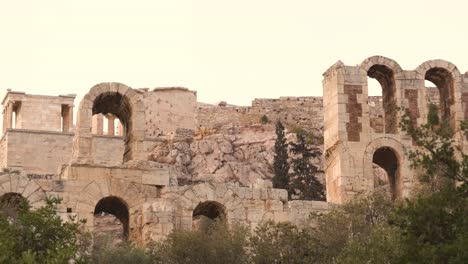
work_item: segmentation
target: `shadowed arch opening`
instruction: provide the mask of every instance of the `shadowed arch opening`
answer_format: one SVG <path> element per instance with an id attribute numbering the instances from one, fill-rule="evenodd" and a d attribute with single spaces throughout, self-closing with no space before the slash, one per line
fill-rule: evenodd
<path id="1" fill-rule="evenodd" d="M 389 133 L 393 134 L 397 132 L 397 128 L 398 124 L 397 119 L 396 91 L 394 74 L 393 70 L 388 67 L 384 65 L 376 64 L 369 68 L 367 72 L 368 77 L 372 78 L 377 80 L 381 87 L 382 91 L 381 96 L 382 96 L 381 107 L 382 107 L 383 117 L 376 116 L 372 120 L 372 114 L 374 113 L 371 108 L 371 126 L 375 132 L 380 133 Z M 372 106 L 370 107 L 378 107 L 381 105 Z"/>
<path id="2" fill-rule="evenodd" d="M 375 186 L 383 186 L 387 185 L 388 191 L 391 195 L 393 199 L 401 197 L 400 161 L 396 153 L 392 148 L 388 147 L 380 147 L 374 152 L 372 162 L 382 169 L 385 175 L 376 175 Z"/>
<path id="3" fill-rule="evenodd" d="M 429 90 L 426 94 L 430 95 L 426 98 L 428 105 L 432 104 L 436 105 L 438 109 L 438 113 L 441 120 L 451 120 L 451 107 L 454 103 L 454 97 L 455 99 L 454 90 L 454 80 L 452 74 L 447 69 L 438 67 L 434 67 L 426 71 L 425 76 L 425 80 L 430 82 L 434 84 L 439 93 L 432 96 Z"/>
<path id="4" fill-rule="evenodd" d="M 129 213 L 127 204 L 121 199 L 117 197 L 113 196 L 109 196 L 101 199 L 96 205 L 94 212 L 94 232 L 96 236 L 103 235 L 108 235 L 113 236 L 117 239 L 124 240 L 128 238 L 129 230 Z"/>
<path id="5" fill-rule="evenodd" d="M 0 196 L 0 213 L 5 215 L 10 223 L 12 223 L 16 222 L 18 215 L 21 206 L 28 206 L 28 204 L 27 199 L 22 196 L 21 194 L 12 192 L 8 192 L 10 193 L 5 193 L 4 195 Z"/>
<path id="6" fill-rule="evenodd" d="M 225 221 L 226 217 L 225 207 L 221 204 L 217 202 L 213 201 L 208 201 L 204 202 L 200 202 L 194 210 L 192 217 L 192 229 L 197 229 L 205 231 L 208 230 L 211 225 L 216 221 Z"/>
<path id="7" fill-rule="evenodd" d="M 103 128 L 103 118 L 106 118 L 107 122 L 114 117 L 121 125 L 121 129 L 120 133 L 122 134 L 125 147 L 123 158 L 124 162 L 131 159 L 130 155 L 130 142 L 131 138 L 130 131 L 132 131 L 131 112 L 132 114 L 131 107 L 129 100 L 124 96 L 116 92 L 105 92 L 96 97 L 93 103 L 92 112 L 93 116 L 93 120 L 96 125 L 93 124 L 93 128 L 97 126 L 96 131 L 102 134 Z M 114 120 L 110 126 L 106 123 L 108 127 L 106 131 L 112 130 L 112 136 L 116 135 L 115 134 Z"/>

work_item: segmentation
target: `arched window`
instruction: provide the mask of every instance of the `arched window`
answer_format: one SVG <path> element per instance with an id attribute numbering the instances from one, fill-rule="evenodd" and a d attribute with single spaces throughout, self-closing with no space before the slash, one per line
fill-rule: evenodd
<path id="1" fill-rule="evenodd" d="M 226 218 L 225 207 L 221 204 L 217 202 L 213 201 L 205 201 L 207 202 L 202 202 L 197 205 L 193 212 L 192 221 L 192 229 L 207 230 L 216 220 L 220 221 L 224 221 Z"/>
<path id="2" fill-rule="evenodd" d="M 17 218 L 20 208 L 20 206 L 27 206 L 27 200 L 21 194 L 17 193 L 10 192 L 8 193 L 3 194 L 5 195 L 0 196 L 0 213 L 5 215 L 11 223 L 12 223 L 16 222 Z"/>
<path id="3" fill-rule="evenodd" d="M 374 153 L 372 162 L 380 168 L 374 169 L 375 177 L 375 187 L 382 186 L 390 193 L 393 199 L 401 197 L 401 188 L 400 165 L 399 160 L 397 155 L 393 149 L 389 147 L 379 147 Z"/>
<path id="4" fill-rule="evenodd" d="M 394 73 L 392 69 L 384 65 L 376 64 L 369 68 L 367 73 L 369 78 L 375 79 L 380 84 L 381 92 L 380 94 L 376 84 L 369 79 L 368 78 L 369 95 L 377 96 L 381 96 L 381 101 L 374 97 L 369 97 L 370 115 L 370 124 L 375 133 L 396 133 L 398 124 L 397 120 L 396 91 Z"/>
<path id="5" fill-rule="evenodd" d="M 120 240 L 124 240 L 128 238 L 129 230 L 129 214 L 128 207 L 125 202 L 121 199 L 117 197 L 113 196 L 109 196 L 102 199 L 98 202 L 95 208 L 94 213 L 94 233 L 96 236 L 105 235 L 109 235 L 114 237 Z"/>
<path id="6" fill-rule="evenodd" d="M 129 160 L 130 142 L 131 138 L 126 131 L 131 131 L 132 122 L 131 121 L 131 108 L 127 98 L 118 93 L 112 92 L 107 92 L 99 95 L 94 101 L 92 110 L 93 118 L 93 129 L 96 125 L 96 129 L 92 132 L 103 135 L 105 130 L 107 135 L 116 136 L 115 125 L 115 120 L 117 120 L 121 127 L 119 133 L 123 134 L 123 138 L 125 146 L 124 157 L 124 161 Z M 107 119 L 107 126 L 104 131 L 104 119 Z"/>
<path id="7" fill-rule="evenodd" d="M 437 87 L 437 92 L 431 91 L 430 87 L 426 91 L 426 99 L 429 110 L 430 104 L 437 106 L 439 118 L 443 120 L 451 121 L 451 107 L 454 103 L 454 82 L 453 78 L 451 74 L 447 69 L 436 67 L 426 70 L 425 77 L 426 83 L 426 87 L 428 86 Z M 432 83 L 433 85 L 429 84 Z"/>

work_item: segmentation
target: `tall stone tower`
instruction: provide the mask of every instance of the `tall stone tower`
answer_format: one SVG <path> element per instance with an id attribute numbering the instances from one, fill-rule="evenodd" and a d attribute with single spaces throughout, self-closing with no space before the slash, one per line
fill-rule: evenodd
<path id="1" fill-rule="evenodd" d="M 411 169 L 407 154 L 414 147 L 411 139 L 400 130 L 399 124 L 403 109 L 409 113 L 415 124 L 419 125 L 425 122 L 430 102 L 438 105 L 440 117 L 448 121 L 456 132 L 456 140 L 461 145 L 467 145 L 459 130 L 460 121 L 466 118 L 468 102 L 467 92 L 463 93 L 468 87 L 455 65 L 443 60 L 426 61 L 413 71 L 405 71 L 393 60 L 380 56 L 375 56 L 367 59 L 357 66 L 346 66 L 339 60 L 324 73 L 323 86 L 324 118 L 324 133 L 326 160 L 327 200 L 333 203 L 342 203 L 357 193 L 372 190 L 377 186 L 374 177 L 374 163 L 384 169 L 388 177 L 391 192 L 394 198 L 407 197 L 415 183 L 415 174 Z M 375 117 L 375 113 L 369 112 L 368 78 L 374 78 L 379 82 L 382 89 L 382 100 L 383 116 Z M 431 98 L 424 82 L 429 80 L 437 87 L 438 93 Z M 380 118 L 380 122 L 373 121 Z"/>

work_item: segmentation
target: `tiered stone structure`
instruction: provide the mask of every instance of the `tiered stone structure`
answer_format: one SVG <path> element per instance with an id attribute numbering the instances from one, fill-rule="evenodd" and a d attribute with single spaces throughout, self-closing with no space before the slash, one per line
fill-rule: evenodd
<path id="1" fill-rule="evenodd" d="M 73 216 L 87 220 L 87 226 L 98 233 L 122 227 L 122 236 L 142 244 L 162 238 L 175 229 L 191 229 L 200 215 L 212 218 L 223 216 L 228 222 L 240 222 L 253 228 L 262 221 L 269 219 L 277 221 L 304 221 L 310 212 L 327 210 L 329 205 L 325 202 L 305 201 L 288 201 L 286 191 L 265 186 L 242 186 L 238 183 L 200 180 L 196 182 L 178 183 L 177 168 L 172 162 L 159 162 L 151 160 L 151 154 L 156 145 L 166 142 L 188 145 L 193 139 L 197 129 L 196 112 L 196 93 L 184 88 L 133 89 L 121 83 L 101 83 L 91 88 L 79 104 L 75 128 L 71 123 L 74 96 L 48 96 L 30 95 L 20 92 L 8 91 L 4 99 L 4 131 L 0 144 L 0 195 L 17 195 L 26 198 L 34 208 L 44 204 L 46 196 L 57 195 L 64 198 L 59 210 L 64 219 Z M 108 228 L 102 223 L 115 223 L 107 215 L 113 215 L 122 224 Z M 116 133 L 111 120 L 118 120 L 121 133 Z"/>
<path id="2" fill-rule="evenodd" d="M 430 81 L 437 86 L 441 119 L 448 120 L 456 133 L 455 139 L 459 145 L 466 148 L 466 142 L 460 131 L 460 121 L 467 119 L 468 107 L 468 74 L 462 75 L 452 63 L 441 60 L 433 60 L 425 62 L 415 69 L 410 71 L 404 70 L 393 60 L 378 55 L 367 59 L 357 66 L 346 66 L 340 60 L 324 73 L 323 87 L 324 113 L 324 144 L 327 162 L 325 166 L 327 187 L 327 201 L 334 203 L 342 203 L 357 193 L 374 190 L 374 172 L 372 164 L 377 164 L 387 172 L 391 186 L 391 191 L 394 197 L 408 197 L 416 181 L 406 155 L 414 146 L 410 138 L 400 131 L 399 122 L 402 113 L 399 109 L 408 111 L 415 124 L 420 125 L 426 121 L 428 110 L 428 103 L 434 96 L 429 95 L 431 90 L 425 89 L 425 80 Z M 370 112 L 368 92 L 368 78 L 376 78 L 382 86 L 382 100 L 383 118 L 380 126 L 370 120 L 374 113 Z"/>
<path id="3" fill-rule="evenodd" d="M 73 215 L 86 219 L 88 228 L 99 234 L 108 230 L 123 230 L 120 236 L 142 244 L 163 238 L 173 230 L 194 228 L 201 216 L 212 218 L 222 217 L 229 222 L 240 222 L 253 228 L 264 220 L 287 221 L 303 225 L 310 213 L 327 211 L 333 203 L 341 204 L 359 192 L 374 190 L 376 186 L 374 171 L 376 165 L 384 169 L 394 198 L 409 196 L 415 183 L 414 174 L 410 169 L 406 155 L 414 146 L 410 139 L 401 132 L 398 125 L 401 115 L 397 108 L 407 109 L 417 126 L 426 121 L 428 102 L 439 104 L 441 117 L 449 121 L 457 133 L 455 139 L 466 152 L 466 141 L 459 131 L 459 121 L 468 119 L 468 74 L 461 75 L 453 64 L 440 60 L 426 62 L 413 71 L 405 71 L 393 60 L 378 56 L 366 60 L 358 66 L 346 66 L 339 61 L 324 74 L 323 86 L 324 90 L 323 102 L 321 97 L 284 97 L 277 99 L 256 99 L 250 107 L 231 106 L 224 102 L 214 106 L 197 103 L 196 92 L 180 87 L 133 89 L 121 83 L 102 83 L 92 87 L 79 104 L 75 128 L 73 122 L 74 95 L 54 96 L 29 95 L 22 92 L 8 91 L 3 101 L 3 134 L 0 142 L 0 198 L 4 195 L 25 197 L 35 208 L 43 204 L 46 196 L 57 195 L 64 199 L 59 210 L 64 219 Z M 274 121 L 280 119 L 290 128 L 298 127 L 317 133 L 324 133 L 325 172 L 328 202 L 310 201 L 288 201 L 286 190 L 271 188 L 272 146 L 274 142 Z M 368 97 L 367 92 L 367 78 L 376 78 L 382 86 L 382 97 Z M 424 80 L 432 81 L 438 88 L 428 89 L 424 87 Z M 262 124 L 263 115 L 270 123 Z"/>

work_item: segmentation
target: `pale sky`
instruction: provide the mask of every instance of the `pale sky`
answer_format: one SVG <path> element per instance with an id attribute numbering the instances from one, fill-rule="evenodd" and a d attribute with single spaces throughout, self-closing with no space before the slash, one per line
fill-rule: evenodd
<path id="1" fill-rule="evenodd" d="M 105 0 L 13 0 L 0 0 L 0 94 L 2 98 L 7 88 L 34 94 L 52 95 L 77 93 L 76 106 L 90 88 L 97 83 L 111 81 L 120 82 L 134 88 L 172 86 L 182 86 L 198 91 L 198 101 L 212 103 L 223 100 L 236 105 L 249 105 L 254 98 L 275 98 L 281 96 L 313 96 L 322 94 L 322 73 L 338 59 L 349 65 L 356 65 L 371 55 L 381 55 L 394 59 L 405 69 L 413 69 L 428 59 L 444 59 L 456 64 L 462 74 L 468 70 L 468 1 L 397 0 L 389 1 L 369 0 L 365 1 L 261 0 L 159 0 L 133 1 Z"/>

